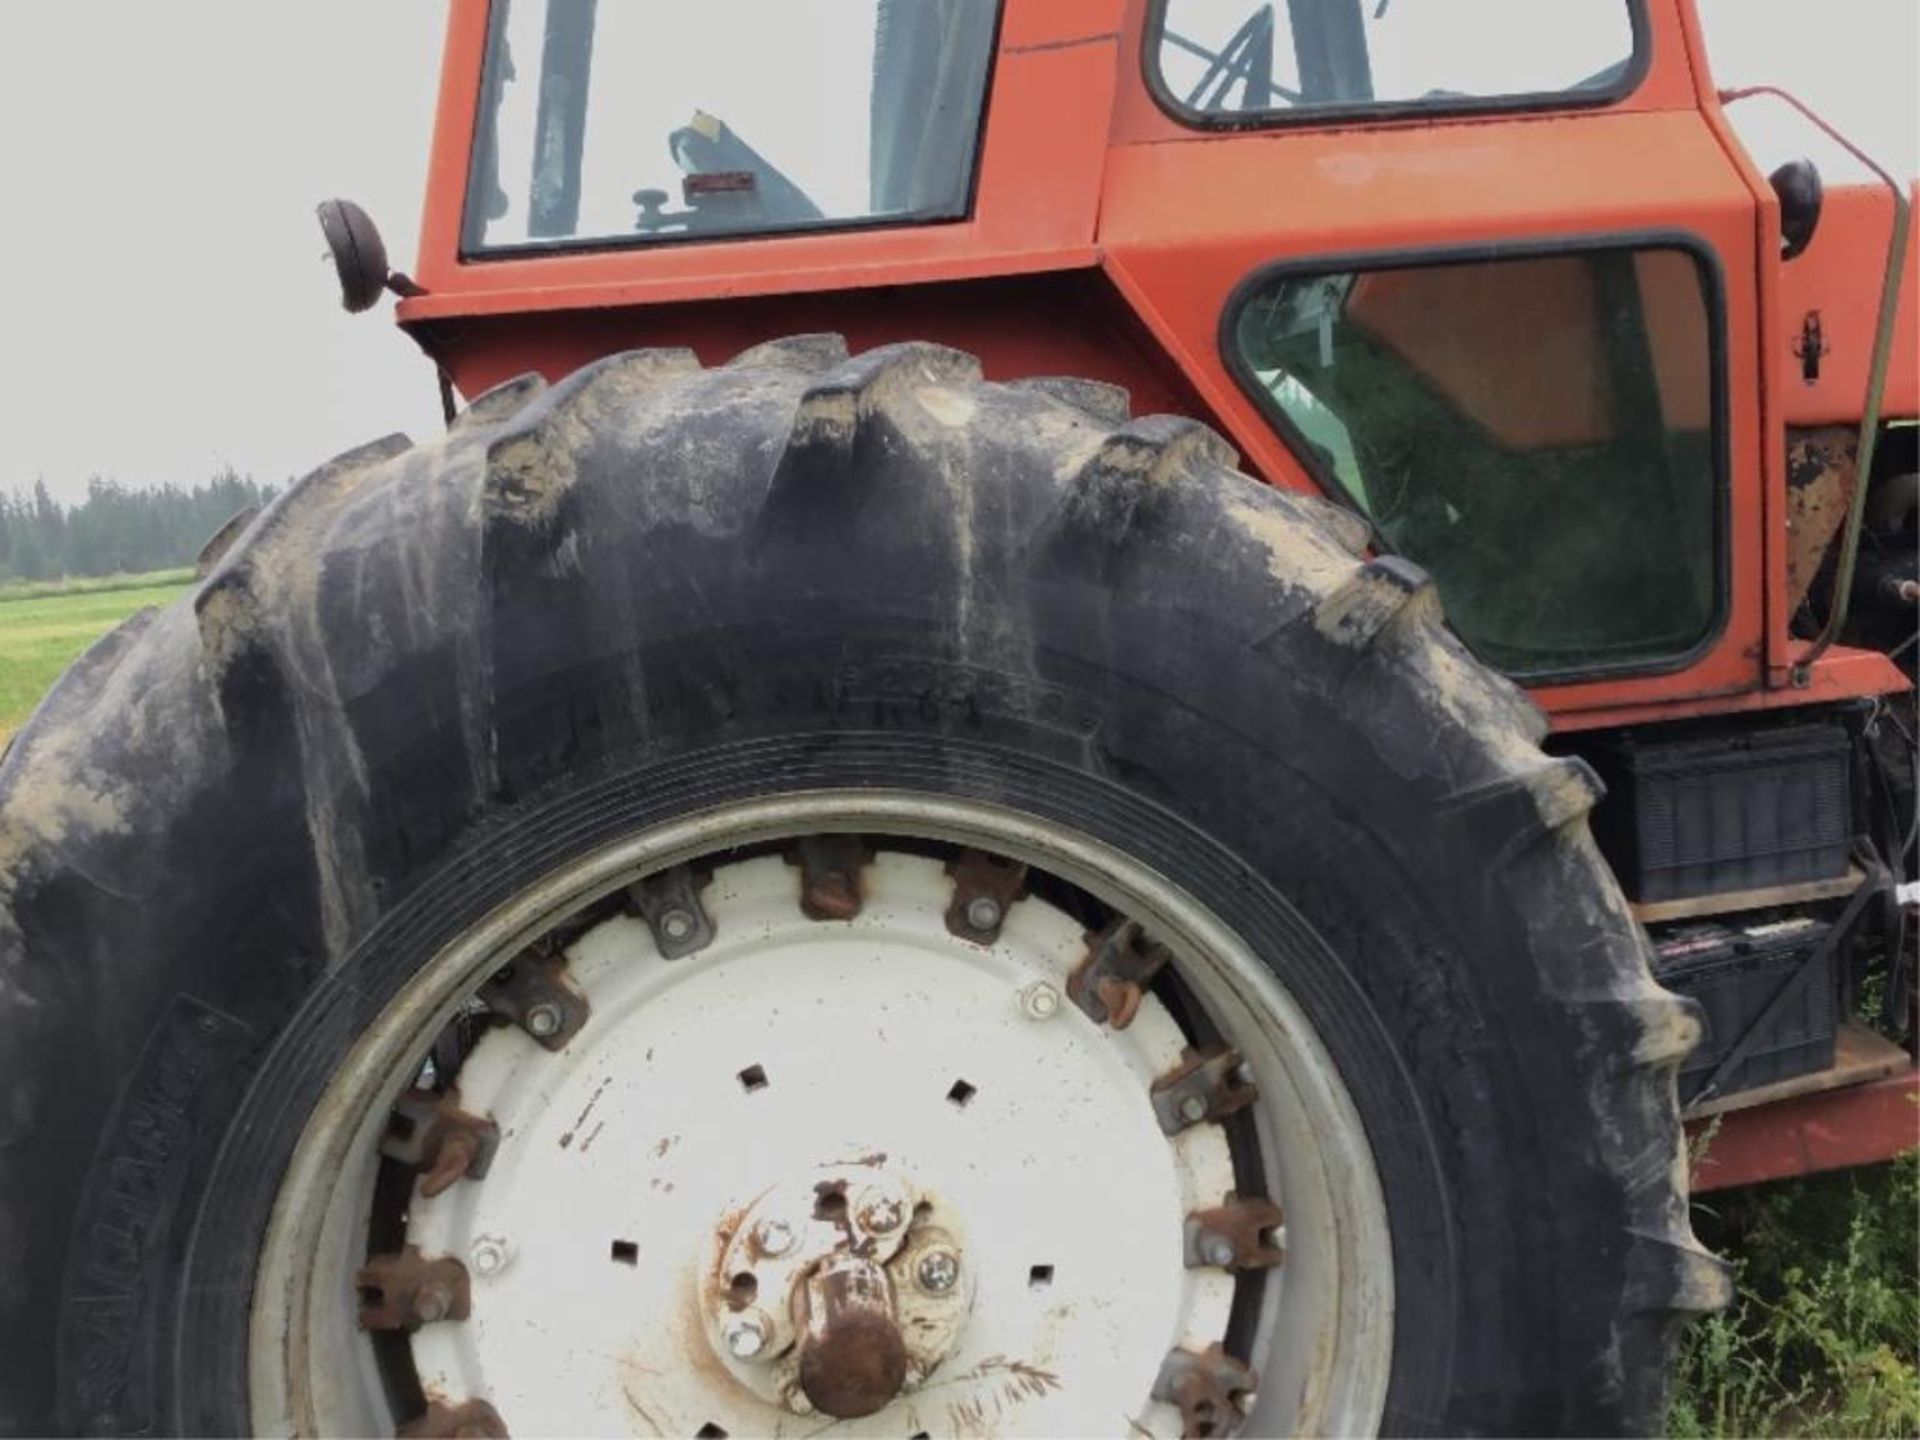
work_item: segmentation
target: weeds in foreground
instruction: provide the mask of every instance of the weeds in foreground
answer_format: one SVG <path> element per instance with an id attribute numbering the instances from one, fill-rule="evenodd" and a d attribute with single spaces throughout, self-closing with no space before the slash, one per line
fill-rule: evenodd
<path id="1" fill-rule="evenodd" d="M 1677 1370 L 1669 1428 L 1676 1437 L 1765 1436 L 1902 1437 L 1920 1433 L 1920 1159 L 1912 1154 L 1890 1164 L 1710 1196 L 1695 1206 L 1695 1226 L 1704 1242 L 1736 1262 L 1737 1296 L 1731 1309 L 1694 1325 Z"/>

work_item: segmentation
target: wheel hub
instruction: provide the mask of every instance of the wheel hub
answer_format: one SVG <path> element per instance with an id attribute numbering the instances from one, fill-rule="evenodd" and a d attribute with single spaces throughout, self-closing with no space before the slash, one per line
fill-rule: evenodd
<path id="1" fill-rule="evenodd" d="M 863 1165 L 822 1165 L 803 1179 L 770 1188 L 743 1211 L 729 1211 L 716 1229 L 717 1255 L 704 1288 L 707 1333 L 716 1355 L 738 1382 L 760 1397 L 801 1415 L 817 1411 L 844 1420 L 874 1413 L 922 1385 L 954 1348 L 973 1303 L 973 1279 L 954 1208 L 876 1151 Z"/>
<path id="2" fill-rule="evenodd" d="M 537 1414 L 558 1430 L 590 1432 L 597 1414 L 638 1406 L 641 1431 L 767 1433 L 798 1412 L 919 1431 L 956 1408 L 968 1415 L 1011 1402 L 1041 1432 L 1075 1429 L 1081 1393 L 1140 1391 L 1123 1408 L 1142 1409 L 1173 1333 L 1219 1342 L 1228 1322 L 1236 1280 L 1223 1268 L 1184 1264 L 1183 1220 L 1234 1189 L 1233 1161 L 1221 1126 L 1197 1124 L 1169 1138 L 1150 1099 L 1154 1080 L 1179 1069 L 1190 1040 L 1156 997 L 1146 996 L 1124 1030 L 1093 1022 L 1068 996 L 1089 947 L 1084 924 L 1031 897 L 1009 907 L 993 945 L 956 935 L 946 921 L 954 883 L 940 860 L 889 851 L 863 855 L 836 840 L 790 858 L 771 854 L 718 868 L 698 895 L 711 943 L 669 959 L 646 915 L 610 917 L 567 945 L 562 997 L 535 990 L 522 961 L 488 985 L 510 992 L 517 1016 L 551 1002 L 569 1016 L 561 1049 L 520 1022 L 485 1029 L 458 1070 L 460 1106 L 497 1124 L 501 1139 L 484 1177 L 410 1201 L 405 1240 L 427 1257 L 464 1256 L 475 1273 L 471 1318 L 412 1329 L 407 1347 L 428 1393 L 488 1398 L 505 1419 Z M 514 1262 L 480 1278 L 473 1251 L 482 1236 L 510 1245 Z"/>
<path id="3" fill-rule="evenodd" d="M 1366 1428 L 1378 1413 L 1387 1317 L 1370 1255 L 1387 1253 L 1375 1182 L 1317 1041 L 1250 955 L 1217 973 L 1196 961 L 1238 944 L 1201 912 L 1119 905 L 968 844 L 970 811 L 942 855 L 833 832 L 727 857 L 707 871 L 655 860 L 590 881 L 592 901 L 541 902 L 566 919 L 488 942 L 486 927 L 431 964 L 365 1035 L 300 1144 L 255 1281 L 253 1376 L 257 1427 L 288 1432 L 761 1434 L 1230 1433 L 1249 1415 L 1257 1430 Z M 927 804 L 861 795 L 863 816 L 923 819 Z M 1048 856 L 1054 837 L 1013 826 L 1027 855 Z M 433 1306 L 428 1281 L 443 1282 L 460 1303 Z M 344 1281 L 359 1287 L 359 1310 L 338 1303 Z"/>

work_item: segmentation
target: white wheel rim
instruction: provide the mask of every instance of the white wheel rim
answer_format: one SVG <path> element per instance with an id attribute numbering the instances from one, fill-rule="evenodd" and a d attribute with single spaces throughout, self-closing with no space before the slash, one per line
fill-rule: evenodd
<path id="1" fill-rule="evenodd" d="M 1285 1250 L 1238 1345 L 1261 1377 L 1247 1432 L 1363 1433 L 1378 1427 L 1391 1354 L 1391 1252 L 1379 1184 L 1357 1115 L 1320 1041 L 1268 967 L 1187 895 L 1111 848 L 1003 810 L 915 795 L 813 794 L 732 807 L 613 846 L 531 887 L 425 966 L 355 1046 L 303 1134 L 278 1198 L 258 1273 L 250 1352 L 255 1428 L 265 1433 L 391 1433 L 375 1350 L 354 1324 L 353 1272 L 364 1261 L 381 1129 L 433 1038 L 483 978 L 557 920 L 634 879 L 694 856 L 786 836 L 853 831 L 875 838 L 858 916 L 821 922 L 801 914 L 799 870 L 772 854 L 716 866 L 700 898 L 716 934 L 698 954 L 665 960 L 644 920 L 612 917 L 569 945 L 568 981 L 591 1001 L 592 1016 L 557 1054 L 514 1027 L 489 1030 L 459 1070 L 459 1106 L 498 1122 L 501 1142 L 485 1175 L 408 1205 L 405 1243 L 462 1261 L 471 1276 L 471 1315 L 413 1328 L 406 1348 L 429 1399 L 488 1402 L 518 1434 L 1108 1434 L 1180 1435 L 1184 1419 L 1159 1381 L 1170 1350 L 1201 1353 L 1227 1336 L 1236 1274 L 1188 1261 L 1182 1222 L 1236 1188 L 1225 1130 L 1210 1122 L 1165 1135 L 1147 1095 L 1192 1040 L 1153 994 L 1124 1031 L 1098 1024 L 1062 997 L 1088 943 L 1080 923 L 1035 895 L 1013 904 L 991 947 L 947 933 L 953 882 L 940 859 L 885 848 L 886 834 L 978 846 L 1043 867 L 1139 922 L 1172 950 L 1182 981 L 1242 1055 L 1261 1097 L 1250 1113 L 1269 1193 L 1286 1209 Z M 827 1166 L 885 1154 L 873 1170 L 924 1199 L 953 1231 L 969 1304 L 923 1380 L 865 1419 L 798 1413 L 786 1291 L 764 1310 L 782 1332 L 761 1358 L 728 1355 L 711 1279 L 742 1208 Z M 927 1296 L 890 1268 L 897 1296 Z"/>

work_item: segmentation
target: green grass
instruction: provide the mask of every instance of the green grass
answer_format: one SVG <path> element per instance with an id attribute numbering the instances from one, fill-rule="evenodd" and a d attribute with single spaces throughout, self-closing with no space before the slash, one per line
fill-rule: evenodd
<path id="1" fill-rule="evenodd" d="M 128 577 L 106 577 L 68 582 L 63 588 L 50 583 L 0 588 L 0 745 L 21 725 L 58 675 L 92 643 L 143 607 L 167 603 L 185 590 L 192 578 L 191 569 Z"/>
<path id="2" fill-rule="evenodd" d="M 11 580 L 0 582 L 0 603 L 13 600 L 143 589 L 161 586 L 179 586 L 191 582 L 195 573 L 190 566 L 172 569 L 128 574 L 65 578 L 57 580 L 33 581 Z"/>
<path id="3" fill-rule="evenodd" d="M 1741 1436 L 1902 1437 L 1920 1435 L 1920 1164 L 1911 1154 L 1892 1163 L 1704 1197 L 1695 1207 L 1695 1226 L 1703 1241 L 1735 1261 L 1739 1293 L 1729 1311 L 1698 1321 L 1689 1335 L 1678 1371 L 1668 1428 L 1674 1436 Z"/>

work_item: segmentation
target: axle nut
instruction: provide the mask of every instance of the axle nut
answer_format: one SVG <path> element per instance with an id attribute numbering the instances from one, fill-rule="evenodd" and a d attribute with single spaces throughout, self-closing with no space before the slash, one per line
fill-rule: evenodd
<path id="1" fill-rule="evenodd" d="M 776 1258 L 787 1254 L 793 1247 L 796 1237 L 792 1227 L 784 1221 L 775 1219 L 761 1221 L 754 1231 L 754 1238 L 761 1252 L 767 1257 Z"/>
<path id="2" fill-rule="evenodd" d="M 756 1358 L 765 1350 L 771 1334 L 771 1326 L 762 1312 L 754 1309 L 729 1316 L 723 1327 L 722 1337 L 729 1353 L 738 1360 L 749 1360 Z"/>
<path id="3" fill-rule="evenodd" d="M 858 1217 L 861 1226 L 871 1233 L 878 1234 L 890 1233 L 899 1228 L 906 1218 L 906 1209 L 898 1198 L 889 1194 L 881 1194 L 865 1200 L 859 1208 Z"/>
<path id="4" fill-rule="evenodd" d="M 881 1411 L 899 1394 L 907 1375 L 907 1351 L 894 1312 L 892 1286 L 886 1271 L 868 1257 L 844 1254 L 829 1258 L 807 1279 L 796 1314 L 805 1317 L 798 1349 L 798 1379 L 814 1408 L 839 1419 L 857 1419 Z"/>
<path id="5" fill-rule="evenodd" d="M 952 1290 L 959 1279 L 960 1265 L 958 1256 L 950 1250 L 942 1248 L 928 1251 L 920 1260 L 915 1273 L 916 1283 L 929 1294 L 942 1295 Z"/>

